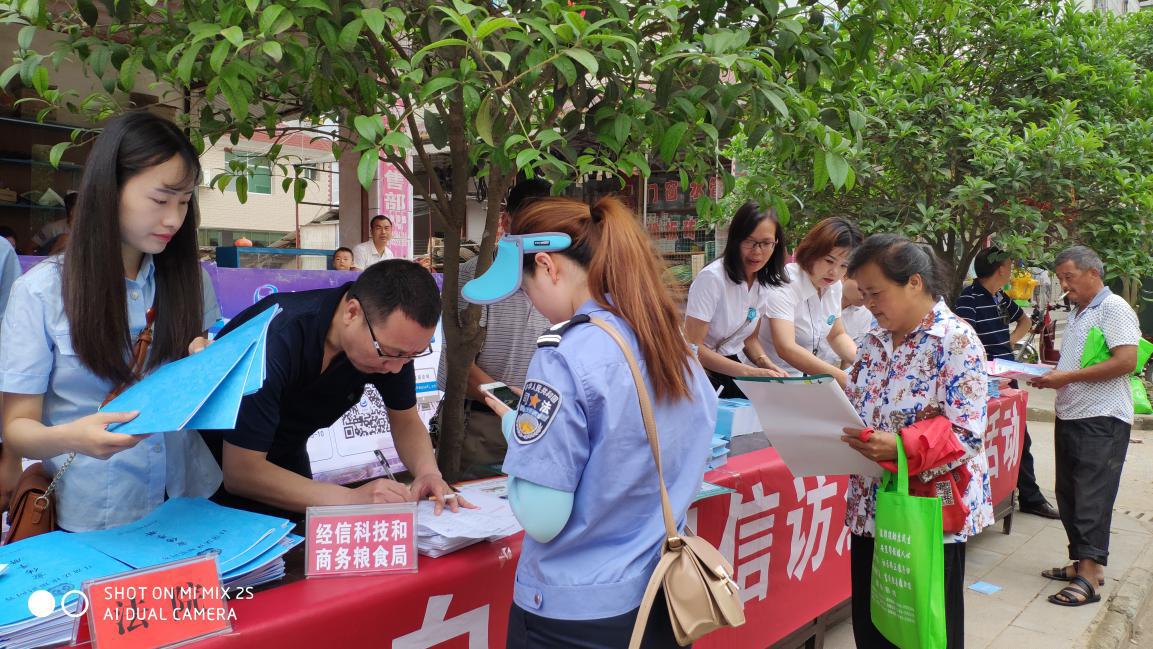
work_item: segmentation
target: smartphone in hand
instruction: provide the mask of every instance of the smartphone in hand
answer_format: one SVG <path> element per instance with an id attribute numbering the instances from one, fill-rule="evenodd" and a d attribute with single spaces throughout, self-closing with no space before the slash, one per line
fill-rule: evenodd
<path id="1" fill-rule="evenodd" d="M 516 393 L 503 382 L 493 382 L 480 385 L 478 389 L 482 392 L 489 394 L 510 408 L 515 410 L 518 406 L 520 398 Z"/>

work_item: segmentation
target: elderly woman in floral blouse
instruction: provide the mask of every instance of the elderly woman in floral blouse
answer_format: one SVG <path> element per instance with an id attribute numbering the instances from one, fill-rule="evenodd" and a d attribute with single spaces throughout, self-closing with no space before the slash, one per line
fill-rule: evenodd
<path id="1" fill-rule="evenodd" d="M 948 309 L 941 299 L 947 276 L 931 249 L 895 235 L 874 235 L 854 252 L 849 268 L 879 326 L 865 336 L 857 361 L 850 372 L 846 393 L 871 431 L 846 430 L 844 441 L 872 460 L 885 464 L 896 458 L 896 445 L 903 439 L 912 470 L 921 471 L 911 482 L 952 485 L 955 505 L 946 507 L 944 573 L 948 649 L 960 649 L 964 642 L 963 588 L 966 540 L 994 522 L 982 436 L 986 426 L 987 380 L 983 347 L 972 329 Z M 854 634 L 858 648 L 879 649 L 893 647 L 870 621 L 870 580 L 874 547 L 873 536 L 878 479 L 852 475 L 849 489 L 846 522 L 853 534 L 851 556 Z M 934 446 L 951 448 L 950 461 L 939 464 L 920 448 L 920 467 L 914 461 L 910 440 L 930 428 Z"/>

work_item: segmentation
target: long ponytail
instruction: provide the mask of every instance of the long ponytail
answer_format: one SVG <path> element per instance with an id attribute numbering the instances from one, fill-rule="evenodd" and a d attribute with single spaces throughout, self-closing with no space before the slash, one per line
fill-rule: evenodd
<path id="1" fill-rule="evenodd" d="M 540 199 L 523 208 L 516 216 L 512 231 L 518 234 L 553 231 L 567 233 L 574 240 L 571 247 L 559 253 L 570 258 L 587 270 L 589 291 L 599 305 L 627 321 L 635 333 L 656 397 L 665 401 L 689 396 L 688 378 L 691 352 L 681 330 L 681 319 L 668 287 L 662 279 L 662 267 L 647 235 L 631 212 L 619 199 L 608 197 L 600 200 L 592 208 L 581 202 L 564 198 Z M 530 256 L 526 256 L 526 271 L 531 272 L 535 267 Z"/>

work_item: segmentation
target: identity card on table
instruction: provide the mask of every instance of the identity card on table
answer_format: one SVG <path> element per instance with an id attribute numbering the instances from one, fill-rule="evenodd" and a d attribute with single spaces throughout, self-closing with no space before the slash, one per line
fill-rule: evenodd
<path id="1" fill-rule="evenodd" d="M 884 471 L 878 464 L 868 459 L 841 440 L 844 428 L 865 428 L 865 425 L 841 388 L 829 374 L 793 378 L 735 377 L 736 383 L 752 403 L 766 436 L 795 477 L 851 474 L 880 477 Z"/>

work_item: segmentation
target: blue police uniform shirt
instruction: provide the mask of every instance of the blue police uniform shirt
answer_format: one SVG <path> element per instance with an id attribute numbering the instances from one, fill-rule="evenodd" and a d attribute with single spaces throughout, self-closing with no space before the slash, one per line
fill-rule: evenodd
<path id="1" fill-rule="evenodd" d="M 569 328 L 557 346 L 538 349 L 531 362 L 503 470 L 510 476 L 574 494 L 573 510 L 565 528 L 547 544 L 525 537 L 516 577 L 514 601 L 525 610 L 547 618 L 575 620 L 598 619 L 624 614 L 639 606 L 665 537 L 657 478 L 632 375 L 621 349 L 607 333 L 590 323 Z M 717 399 L 702 367 L 693 362 L 689 382 L 690 397 L 673 402 L 653 401 L 670 501 L 680 527 L 701 484 L 715 426 Z M 644 375 L 645 363 L 630 325 L 590 300 L 576 312 L 602 318 L 628 341 Z"/>
<path id="2" fill-rule="evenodd" d="M 57 486 L 57 523 L 64 529 L 77 532 L 104 529 L 137 520 L 161 504 L 167 496 L 210 497 L 222 480 L 220 471 L 197 431 L 179 431 L 152 435 L 135 446 L 102 461 L 79 453 Z M 95 413 L 114 384 L 92 374 L 74 352 L 69 324 L 62 302 L 61 279 L 62 257 L 56 256 L 38 264 L 15 282 L 0 332 L 0 392 L 43 396 L 43 423 L 47 426 L 59 425 Z M 155 269 L 150 255 L 145 255 L 136 280 L 125 279 L 130 331 L 133 341 L 146 324 L 146 311 L 152 305 L 156 290 Z M 202 271 L 205 331 L 220 317 L 220 310 L 210 278 Z M 52 475 L 69 456 L 65 453 L 43 462 Z"/>

